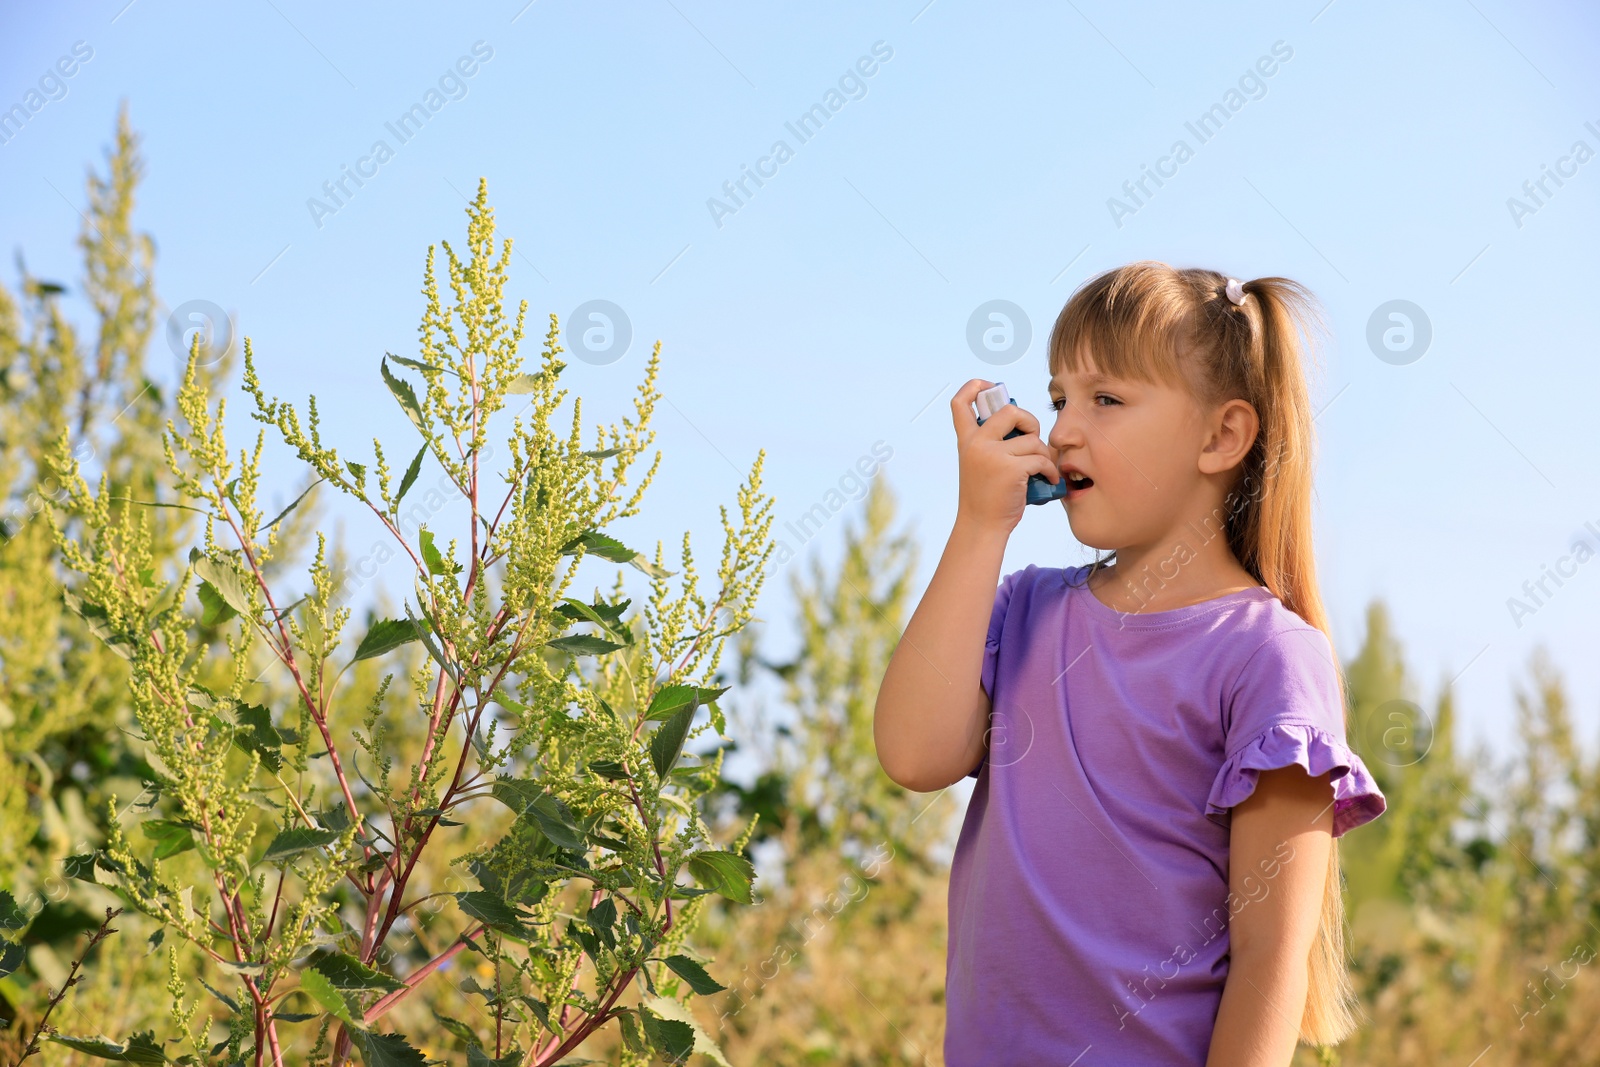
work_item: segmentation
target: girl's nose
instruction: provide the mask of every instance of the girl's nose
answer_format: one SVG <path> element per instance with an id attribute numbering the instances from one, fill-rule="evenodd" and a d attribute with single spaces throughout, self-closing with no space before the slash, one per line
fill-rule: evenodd
<path id="1" fill-rule="evenodd" d="M 1070 402 L 1066 403 L 1058 413 L 1046 439 L 1046 443 L 1059 451 L 1071 447 L 1080 446 L 1085 443 L 1085 435 L 1083 419 Z"/>

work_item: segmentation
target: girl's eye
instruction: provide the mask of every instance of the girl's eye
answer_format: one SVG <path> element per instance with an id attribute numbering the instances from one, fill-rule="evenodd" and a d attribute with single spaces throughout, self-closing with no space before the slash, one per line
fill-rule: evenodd
<path id="1" fill-rule="evenodd" d="M 1107 401 L 1106 405 L 1101 406 L 1119 405 L 1123 402 L 1109 394 L 1099 393 L 1094 396 L 1093 400 L 1097 405 L 1099 401 Z M 1063 409 L 1067 402 L 1065 397 L 1052 397 L 1049 402 L 1050 408 L 1054 411 L 1059 412 Z"/>

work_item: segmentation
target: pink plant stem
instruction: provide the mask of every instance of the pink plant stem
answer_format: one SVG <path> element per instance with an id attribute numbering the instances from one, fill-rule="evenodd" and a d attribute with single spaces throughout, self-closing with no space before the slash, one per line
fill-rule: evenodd
<path id="1" fill-rule="evenodd" d="M 595 1012 L 591 1015 L 564 1041 L 551 1052 L 546 1045 L 535 1054 L 534 1067 L 542 1067 L 559 1059 L 578 1045 L 609 1019 L 609 1011 L 638 970 L 637 966 L 613 977 L 609 991 Z M 672 928 L 673 920 L 670 887 L 666 882 L 665 868 L 658 841 L 652 840 L 655 862 L 663 881 L 665 916 L 662 931 L 663 935 Z M 636 786 L 630 781 L 630 788 L 635 806 L 644 820 L 644 810 Z M 648 830 L 648 819 L 644 823 Z"/>
<path id="2" fill-rule="evenodd" d="M 437 827 L 440 816 L 436 815 L 429 820 L 396 881 L 390 895 L 388 909 L 375 937 L 375 943 L 381 943 L 399 915 L 402 895 L 411 874 L 433 832 Z M 471 746 L 464 742 L 451 783 L 440 802 L 439 808 L 441 812 L 446 809 L 460 788 Z M 518 637 L 488 689 L 491 694 L 497 689 L 521 650 L 521 641 Z M 485 703 L 480 703 L 468 725 L 468 737 L 472 736 L 476 731 L 485 707 Z M 448 721 L 453 720 L 456 708 L 462 696 L 461 690 L 457 689 L 450 705 Z"/>
<path id="3" fill-rule="evenodd" d="M 579 1028 L 552 1052 L 547 1051 L 548 1044 L 537 1051 L 534 1061 L 535 1067 L 553 1062 L 578 1045 L 607 1020 L 610 1009 L 639 969 L 635 967 L 612 978 L 610 990 L 596 1012 L 583 1021 Z M 663 934 L 670 930 L 674 921 L 670 894 L 671 886 L 667 884 L 665 868 L 658 841 L 652 838 L 652 848 L 657 869 L 663 881 L 665 916 L 662 930 Z M 630 778 L 630 790 L 633 802 L 647 831 L 650 827 L 636 786 Z M 565 1024 L 564 1012 L 560 1022 Z"/>
<path id="4" fill-rule="evenodd" d="M 553 1050 L 539 1053 L 534 1061 L 534 1067 L 543 1067 L 560 1059 L 583 1042 L 595 1030 L 609 1020 L 609 1011 L 638 970 L 634 967 L 614 977 L 609 991 L 595 1013 L 587 1018 L 569 1037 Z"/>
<path id="5" fill-rule="evenodd" d="M 393 991 L 375 1003 L 363 1016 L 363 1022 L 369 1026 L 412 992 L 420 983 L 467 947 L 468 940 L 481 934 L 485 929 L 484 924 L 479 924 L 459 937 L 455 943 L 406 978 L 403 989 Z"/>
<path id="6" fill-rule="evenodd" d="M 327 726 L 324 710 L 312 696 L 300 671 L 287 630 L 260 565 L 257 561 L 250 540 L 245 536 L 228 508 L 224 505 L 221 510 L 239 545 L 265 601 L 275 617 L 275 623 L 281 645 L 277 651 L 280 659 L 290 671 L 300 694 L 321 735 L 331 765 L 335 773 L 352 819 L 358 825 L 363 821 Z M 371 856 L 370 846 L 362 845 L 364 858 Z M 223 499 L 220 486 L 217 490 L 219 500 Z"/>

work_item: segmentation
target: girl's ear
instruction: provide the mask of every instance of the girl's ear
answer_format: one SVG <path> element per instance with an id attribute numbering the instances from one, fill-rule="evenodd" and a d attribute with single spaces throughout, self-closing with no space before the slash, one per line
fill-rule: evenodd
<path id="1" fill-rule="evenodd" d="M 1235 398 L 1221 405 L 1213 412 L 1199 459 L 1200 471 L 1207 474 L 1222 473 L 1239 465 L 1248 454 L 1259 432 L 1259 420 L 1256 410 L 1248 401 Z"/>

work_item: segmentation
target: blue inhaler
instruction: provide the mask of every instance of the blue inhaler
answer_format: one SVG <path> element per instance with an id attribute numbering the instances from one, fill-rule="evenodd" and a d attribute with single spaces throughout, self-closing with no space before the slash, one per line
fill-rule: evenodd
<path id="1" fill-rule="evenodd" d="M 1038 505 L 1061 499 L 1067 495 L 1069 484 L 1064 476 L 1054 485 L 1042 475 L 1035 474 L 1030 476 L 1027 486 L 1026 499 L 1027 504 Z M 1015 400 L 1010 398 L 1004 383 L 997 382 L 993 386 L 978 393 L 974 403 L 977 411 L 977 421 L 980 426 L 1007 403 L 1015 405 Z M 1024 434 L 1020 429 L 1015 429 L 1004 437 L 1008 439 Z"/>

